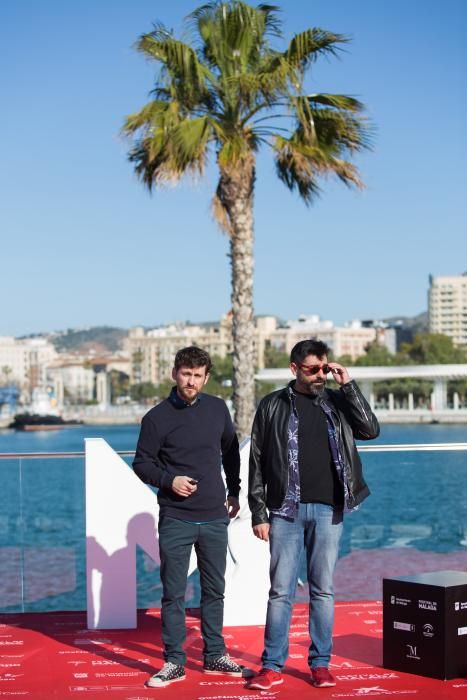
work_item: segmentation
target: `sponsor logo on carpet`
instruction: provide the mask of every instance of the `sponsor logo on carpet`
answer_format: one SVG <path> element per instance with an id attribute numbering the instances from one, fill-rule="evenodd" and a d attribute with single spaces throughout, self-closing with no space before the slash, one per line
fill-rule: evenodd
<path id="1" fill-rule="evenodd" d="M 101 672 L 95 674 L 96 679 L 97 678 L 106 678 L 125 677 L 125 678 L 129 677 L 133 677 L 141 675 L 139 672 Z"/>
<path id="2" fill-rule="evenodd" d="M 374 686 L 370 687 L 364 687 L 353 689 L 353 692 L 333 693 L 330 697 L 367 697 L 385 695 L 383 696 L 392 695 L 400 695 L 417 694 L 419 690 L 391 690 L 385 689 L 379 686 Z"/>
<path id="3" fill-rule="evenodd" d="M 239 695 L 228 695 L 206 696 L 202 696 L 196 699 L 199 700 L 274 700 L 279 692 L 280 691 L 262 691 L 258 694 L 251 694 L 251 693 Z"/>
<path id="4" fill-rule="evenodd" d="M 119 662 L 113 660 L 107 659 L 101 659 L 97 660 L 92 660 L 92 662 L 91 662 L 93 666 L 97 666 L 120 665 Z"/>
<path id="5" fill-rule="evenodd" d="M 202 681 L 198 684 L 201 686 L 209 686 L 216 685 L 214 686 L 237 685 L 244 685 L 245 683 L 245 679 L 239 679 L 241 680 L 223 681 Z"/>
<path id="6" fill-rule="evenodd" d="M 367 664 L 363 665 L 346 661 L 340 663 L 332 662 L 329 663 L 329 668 L 337 670 L 340 669 L 360 669 L 373 668 L 373 666 Z"/>
<path id="7" fill-rule="evenodd" d="M 397 674 L 389 672 L 391 673 L 384 673 L 380 674 L 376 673 L 346 674 L 342 675 L 336 674 L 337 679 L 341 681 L 347 680 L 348 681 L 361 681 L 368 680 L 372 681 L 377 680 L 393 680 L 401 678 Z"/>
<path id="8" fill-rule="evenodd" d="M 69 690 L 72 692 L 87 693 L 91 693 L 115 691 L 134 691 L 134 686 L 128 685 L 92 685 L 88 686 L 84 685 L 77 685 L 75 686 L 69 686 Z"/>
<path id="9" fill-rule="evenodd" d="M 353 611 L 348 613 L 349 616 L 354 616 L 358 617 L 362 615 L 367 615 L 382 616 L 384 611 L 380 610 L 365 610 L 363 611 Z"/>

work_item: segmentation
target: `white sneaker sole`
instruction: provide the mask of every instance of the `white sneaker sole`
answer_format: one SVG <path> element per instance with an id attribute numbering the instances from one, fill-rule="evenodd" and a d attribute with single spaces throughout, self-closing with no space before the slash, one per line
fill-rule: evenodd
<path id="1" fill-rule="evenodd" d="M 312 681 L 312 683 L 313 687 L 318 688 L 326 688 L 335 687 L 336 685 L 336 683 L 330 682 L 325 682 L 318 684 L 317 684 Z"/>
<path id="2" fill-rule="evenodd" d="M 274 685 L 278 685 L 284 683 L 283 679 L 279 679 L 281 680 L 276 680 L 267 685 L 266 684 L 262 685 L 261 686 L 261 682 L 259 682 L 255 683 L 254 681 L 250 683 L 247 684 L 248 689 L 268 690 L 274 686 Z"/>
<path id="3" fill-rule="evenodd" d="M 225 671 L 209 670 L 203 669 L 203 673 L 213 675 L 231 676 L 234 677 L 243 677 L 243 673 L 241 671 L 239 672 L 231 672 Z"/>
<path id="4" fill-rule="evenodd" d="M 151 679 L 146 682 L 145 685 L 146 687 L 154 689 L 155 688 L 163 688 L 175 682 L 182 681 L 186 679 L 186 675 L 182 676 L 184 677 L 175 678 L 170 680 L 159 682 L 157 682 L 151 683 Z"/>

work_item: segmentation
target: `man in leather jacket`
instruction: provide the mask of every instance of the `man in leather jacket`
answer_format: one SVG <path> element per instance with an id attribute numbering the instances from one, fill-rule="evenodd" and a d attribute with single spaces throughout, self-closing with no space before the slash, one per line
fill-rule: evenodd
<path id="1" fill-rule="evenodd" d="M 265 630 L 265 646 L 262 656 L 262 668 L 258 675 L 247 683 L 247 687 L 264 690 L 283 682 L 281 672 L 288 655 L 288 635 L 302 551 L 305 546 L 309 592 L 309 630 L 311 641 L 308 660 L 311 671 L 311 682 L 316 687 L 330 687 L 336 684 L 328 669 L 332 648 L 332 634 L 334 615 L 333 578 L 343 524 L 343 513 L 354 509 L 369 495 L 355 441 L 377 438 L 379 431 L 378 422 L 365 398 L 344 367 L 336 362 L 328 362 L 329 347 L 321 341 L 312 339 L 298 342 L 292 350 L 290 367 L 295 379 L 286 387 L 264 397 L 260 403 L 254 420 L 251 439 L 249 477 L 249 504 L 252 514 L 252 524 L 255 536 L 269 543 L 271 555 L 270 574 L 271 581 Z M 326 388 L 326 377 L 330 372 L 340 389 L 334 390 Z"/>

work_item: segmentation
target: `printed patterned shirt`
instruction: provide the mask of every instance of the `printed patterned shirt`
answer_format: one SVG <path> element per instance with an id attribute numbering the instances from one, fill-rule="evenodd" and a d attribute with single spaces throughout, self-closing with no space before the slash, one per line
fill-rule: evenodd
<path id="1" fill-rule="evenodd" d="M 291 407 L 288 425 L 287 451 L 288 461 L 288 486 L 285 498 L 280 508 L 270 510 L 274 514 L 289 519 L 294 520 L 297 515 L 300 502 L 300 482 L 298 452 L 298 435 L 299 421 L 294 392 L 289 383 L 288 390 Z M 328 437 L 331 456 L 339 478 L 344 487 L 344 512 L 355 510 L 359 507 L 348 507 L 349 493 L 345 470 L 345 462 L 340 450 L 336 427 L 331 407 L 321 398 L 319 402 L 320 407 L 325 414 L 327 422 Z"/>

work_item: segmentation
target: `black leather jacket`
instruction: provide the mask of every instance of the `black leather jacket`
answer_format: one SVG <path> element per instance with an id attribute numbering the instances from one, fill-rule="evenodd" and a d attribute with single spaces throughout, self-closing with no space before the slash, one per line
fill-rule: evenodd
<path id="1" fill-rule="evenodd" d="M 258 407 L 253 424 L 250 449 L 249 472 L 249 492 L 248 499 L 252 517 L 252 526 L 268 522 L 267 509 L 276 509 L 280 508 L 287 492 L 288 480 L 288 460 L 287 456 L 288 428 L 291 405 L 288 387 L 269 394 L 263 398 Z M 336 390 L 325 389 L 323 400 L 331 409 L 339 441 L 340 451 L 345 461 L 345 477 L 348 485 L 349 497 L 346 504 L 348 508 L 353 508 L 363 501 L 370 493 L 362 473 L 362 465 L 355 444 L 355 439 L 366 440 L 376 438 L 379 434 L 378 422 L 369 405 L 355 382 L 351 381 Z"/>

